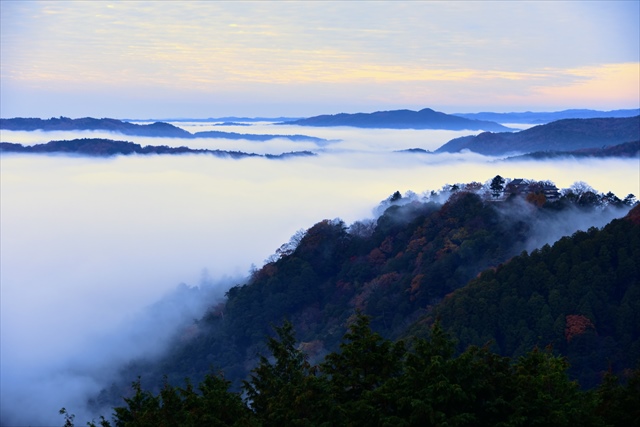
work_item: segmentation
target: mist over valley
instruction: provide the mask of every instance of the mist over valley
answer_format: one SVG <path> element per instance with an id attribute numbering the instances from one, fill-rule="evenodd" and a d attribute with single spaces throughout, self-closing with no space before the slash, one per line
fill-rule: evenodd
<path id="1" fill-rule="evenodd" d="M 397 190 L 408 200 L 429 200 L 433 192 L 442 193 L 442 204 L 451 185 L 474 182 L 486 183 L 498 174 L 509 179 L 549 180 L 563 190 L 582 180 L 599 192 L 613 192 L 621 199 L 630 194 L 640 194 L 638 158 L 529 160 L 504 162 L 499 158 L 469 152 L 440 154 L 395 152 L 415 147 L 432 152 L 454 138 L 471 134 L 467 131 L 371 129 L 329 127 L 312 129 L 316 141 L 278 138 L 261 141 L 238 139 L 131 137 L 136 144 L 273 154 L 309 149 L 318 156 L 272 160 L 264 158 L 222 158 L 190 154 L 94 158 L 52 154 L 1 153 L 1 167 L 2 373 L 3 420 L 43 425 L 59 423 L 58 409 L 72 405 L 80 420 L 98 416 L 83 404 L 113 382 L 122 368 L 133 359 L 161 357 L 174 337 L 224 299 L 223 294 L 232 286 L 243 283 L 292 235 L 322 220 L 340 218 L 347 226 L 358 221 L 374 221 L 383 212 L 378 205 Z M 581 229 L 601 227 L 627 211 L 572 212 L 540 225 L 523 249 L 532 250 Z M 120 139 L 117 133 L 105 131 L 26 131 L 2 130 L 2 140 L 29 146 L 59 140 L 90 138 Z M 272 123 L 255 123 L 250 126 L 176 121 L 173 125 L 191 133 L 213 129 L 258 134 L 274 133 Z M 299 126 L 278 124 L 279 134 L 298 134 Z"/>
<path id="2" fill-rule="evenodd" d="M 638 425 L 640 417 L 640 100 L 640 2 L 617 0 L 578 2 L 313 2 L 243 1 L 118 2 L 49 0 L 0 2 L 0 427 L 289 426 L 468 426 L 527 425 L 600 427 Z"/>

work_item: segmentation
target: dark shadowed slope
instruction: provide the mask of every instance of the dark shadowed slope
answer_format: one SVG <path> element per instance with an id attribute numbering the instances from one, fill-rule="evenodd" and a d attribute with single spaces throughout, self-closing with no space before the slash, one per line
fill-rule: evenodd
<path id="1" fill-rule="evenodd" d="M 321 115 L 286 123 L 304 126 L 326 127 L 337 126 L 347 126 L 365 128 L 421 129 L 468 130 L 507 131 L 511 129 L 493 122 L 468 119 L 435 111 L 428 108 L 419 111 L 405 110 L 381 111 L 370 113 L 361 113 L 351 114 L 343 113 L 332 115 Z"/>
<path id="2" fill-rule="evenodd" d="M 429 317 L 433 320 L 437 316 L 445 327 L 458 337 L 461 350 L 470 344 L 481 345 L 489 343 L 503 355 L 519 357 L 535 345 L 542 347 L 552 345 L 555 351 L 567 356 L 572 365 L 570 372 L 584 386 L 593 386 L 599 382 L 602 373 L 608 369 L 619 372 L 626 368 L 636 367 L 640 357 L 640 271 L 637 261 L 640 257 L 640 205 L 629 212 L 626 217 L 614 220 L 602 229 L 592 228 L 561 239 L 552 246 L 547 245 L 528 254 L 524 253 L 493 269 L 485 271 L 477 278 L 445 299 Z"/>
<path id="3" fill-rule="evenodd" d="M 459 152 L 463 150 L 467 150 L 486 155 L 503 155 L 513 153 L 528 153 L 540 151 L 569 151 L 592 148 L 602 148 L 607 146 L 620 144 L 640 139 L 640 116 L 625 118 L 573 119 L 561 120 L 544 125 L 537 126 L 515 133 L 502 132 L 498 133 L 485 132 L 475 136 L 469 136 L 453 139 L 437 149 L 435 153 L 450 152 Z"/>

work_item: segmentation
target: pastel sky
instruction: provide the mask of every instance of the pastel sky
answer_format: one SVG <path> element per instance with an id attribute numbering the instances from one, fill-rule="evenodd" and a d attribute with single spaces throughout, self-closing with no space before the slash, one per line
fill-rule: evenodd
<path id="1" fill-rule="evenodd" d="M 240 2 L 204 1 L 29 1 L 1 0 L 1 7 L 1 116 L 156 118 L 240 116 L 308 116 L 317 114 L 428 107 L 447 112 L 506 111 L 549 111 L 570 108 L 616 109 L 640 106 L 640 1 L 409 1 L 360 1 L 322 2 L 272 1 Z"/>

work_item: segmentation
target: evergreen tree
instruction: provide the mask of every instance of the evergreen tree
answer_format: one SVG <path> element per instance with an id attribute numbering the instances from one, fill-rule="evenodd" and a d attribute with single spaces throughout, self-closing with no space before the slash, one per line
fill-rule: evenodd
<path id="1" fill-rule="evenodd" d="M 329 420 L 332 414 L 327 385 L 324 378 L 316 376 L 317 368 L 308 362 L 304 353 L 295 347 L 296 341 L 292 323 L 286 320 L 281 327 L 274 327 L 278 338 L 268 337 L 267 346 L 275 359 L 273 363 L 266 356 L 261 356 L 259 364 L 252 372 L 249 381 L 245 381 L 243 387 L 246 393 L 248 403 L 264 426 L 292 426 L 321 425 Z"/>
<path id="2" fill-rule="evenodd" d="M 369 318 L 358 311 L 340 346 L 340 352 L 328 354 L 321 366 L 322 373 L 329 378 L 331 394 L 338 407 L 341 422 L 353 425 L 364 425 L 365 420 L 372 425 L 380 425 L 384 416 L 384 407 L 379 402 L 390 399 L 381 399 L 380 393 L 375 394 L 381 386 L 389 379 L 400 375 L 402 368 L 402 359 L 405 352 L 405 347 L 402 341 L 394 343 L 371 331 Z"/>
<path id="3" fill-rule="evenodd" d="M 499 175 L 496 175 L 492 180 L 490 184 L 490 189 L 494 198 L 495 198 L 499 197 L 504 188 L 505 179 Z"/>

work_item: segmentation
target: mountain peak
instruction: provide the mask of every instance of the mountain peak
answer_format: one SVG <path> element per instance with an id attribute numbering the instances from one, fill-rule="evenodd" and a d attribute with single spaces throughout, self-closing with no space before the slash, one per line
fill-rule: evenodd
<path id="1" fill-rule="evenodd" d="M 510 132 L 511 129 L 494 122 L 468 119 L 436 111 L 429 108 L 425 108 L 419 111 L 404 109 L 400 110 L 380 111 L 369 113 L 357 113 L 353 114 L 343 113 L 332 115 L 321 115 L 285 123 L 295 125 L 320 127 L 347 126 L 363 128 L 415 129 L 467 130 L 472 131 L 477 130 Z"/>

